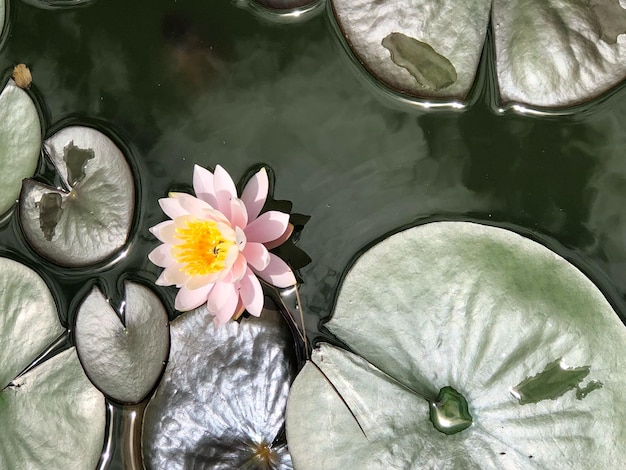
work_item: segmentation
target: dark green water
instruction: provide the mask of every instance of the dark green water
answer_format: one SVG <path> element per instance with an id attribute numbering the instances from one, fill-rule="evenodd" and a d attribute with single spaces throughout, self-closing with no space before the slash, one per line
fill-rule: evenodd
<path id="1" fill-rule="evenodd" d="M 107 0 L 68 10 L 40 10 L 16 1 L 10 3 L 10 26 L 0 58 L 0 68 L 7 76 L 14 64 L 24 62 L 33 70 L 34 92 L 44 109 L 47 135 L 67 121 L 91 123 L 105 129 L 130 151 L 140 186 L 139 216 L 127 258 L 111 266 L 102 267 L 97 275 L 114 287 L 119 277 L 130 273 L 153 280 L 158 273 L 145 256 L 157 244 L 146 229 L 164 218 L 156 202 L 172 188 L 190 185 L 194 163 L 206 166 L 224 165 L 236 180 L 251 166 L 263 162 L 271 167 L 276 175 L 275 198 L 293 201 L 293 211 L 312 216 L 298 243 L 314 261 L 299 272 L 304 281 L 301 292 L 311 338 L 316 336 L 318 320 L 329 315 L 340 278 L 351 260 L 365 245 L 398 227 L 428 218 L 471 218 L 510 226 L 564 246 L 556 250 L 579 265 L 618 303 L 626 291 L 626 214 L 622 209 L 626 194 L 626 134 L 621 127 L 626 115 L 626 97 L 624 89 L 570 117 L 537 117 L 497 113 L 490 105 L 490 92 L 479 89 L 477 102 L 464 111 L 425 111 L 394 107 L 369 85 L 345 53 L 325 12 L 301 24 L 277 24 L 258 18 L 228 2 L 154 1 L 149 6 L 117 0 Z M 54 278 L 63 312 L 85 279 L 95 277 L 89 270 L 71 271 L 43 263 L 22 243 L 14 218 L 2 227 L 1 245 Z M 172 306 L 173 290 L 164 294 Z"/>
<path id="2" fill-rule="evenodd" d="M 9 4 L 10 26 L 0 58 L 0 68 L 7 77 L 13 65 L 24 61 L 31 68 L 34 79 L 33 91 L 44 111 L 44 127 L 48 135 L 67 122 L 88 123 L 104 129 L 130 154 L 140 188 L 137 219 L 128 255 L 121 261 L 91 270 L 66 270 L 41 261 L 23 244 L 14 215 L 0 229 L 2 248 L 44 272 L 56 290 L 64 320 L 76 292 L 90 279 L 98 277 L 114 292 L 120 278 L 127 275 L 154 280 L 159 272 L 145 257 L 157 243 L 146 229 L 164 218 L 156 202 L 171 189 L 189 187 L 194 163 L 210 167 L 223 164 L 236 180 L 252 165 L 263 163 L 275 170 L 275 198 L 293 201 L 293 211 L 312 216 L 298 243 L 314 261 L 299 272 L 304 282 L 301 293 L 311 339 L 317 337 L 319 320 L 329 315 L 340 278 L 354 256 L 366 245 L 401 226 L 433 218 L 469 218 L 508 226 L 542 240 L 588 273 L 619 307 L 626 291 L 626 214 L 622 209 L 626 194 L 626 134 L 621 127 L 626 115 L 626 93 L 623 89 L 573 115 L 557 117 L 526 116 L 513 113 L 499 113 L 491 106 L 493 83 L 482 75 L 472 106 L 463 111 L 427 111 L 395 106 L 376 91 L 346 54 L 325 12 L 301 24 L 278 24 L 260 18 L 227 2 L 155 1 L 148 6 L 116 0 L 107 0 L 68 10 L 41 10 L 14 0 Z M 171 308 L 175 290 L 161 290 Z"/>
<path id="3" fill-rule="evenodd" d="M 158 244 L 147 229 L 164 219 L 156 200 L 173 188 L 189 188 L 194 164 L 212 167 L 220 163 L 237 179 L 253 165 L 268 164 L 275 173 L 275 198 L 293 201 L 293 211 L 311 216 L 297 243 L 313 260 L 299 272 L 303 282 L 301 294 L 310 339 L 326 335 L 318 323 L 330 314 L 341 277 L 352 260 L 367 245 L 402 226 L 439 218 L 470 219 L 506 226 L 539 240 L 576 264 L 602 288 L 624 320 L 626 285 L 626 92 L 623 88 L 569 116 L 530 116 L 497 112 L 492 105 L 493 82 L 482 76 L 472 105 L 464 111 L 428 111 L 399 106 L 377 93 L 346 54 L 325 12 L 301 24 L 280 24 L 261 19 L 227 1 L 156 0 L 149 2 L 101 0 L 81 9 L 44 10 L 11 0 L 9 32 L 5 32 L 0 57 L 0 70 L 6 79 L 15 63 L 27 63 L 34 77 L 33 93 L 44 110 L 44 128 L 48 136 L 66 122 L 85 123 L 104 129 L 129 155 L 139 187 L 138 215 L 126 258 L 91 269 L 71 270 L 54 266 L 35 255 L 21 238 L 15 212 L 0 225 L 0 249 L 42 273 L 56 295 L 63 320 L 70 324 L 85 284 L 97 278 L 114 295 L 125 275 L 153 282 L 159 273 L 146 256 Z M 158 290 L 172 313 L 175 290 Z M 50 175 L 50 168 L 42 164 L 39 175 Z"/>

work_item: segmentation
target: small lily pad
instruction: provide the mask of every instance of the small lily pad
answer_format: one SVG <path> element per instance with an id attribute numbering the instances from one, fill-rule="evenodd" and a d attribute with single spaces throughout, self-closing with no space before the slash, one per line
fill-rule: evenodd
<path id="1" fill-rule="evenodd" d="M 281 432 L 283 427 L 285 406 L 293 371 L 291 360 L 292 342 L 284 321 L 276 312 L 264 310 L 260 318 L 253 317 L 242 319 L 241 323 L 230 322 L 217 329 L 205 306 L 175 318 L 171 325 L 172 341 L 171 353 L 165 373 L 145 412 L 143 450 L 148 468 L 165 468 L 169 469 L 204 468 L 229 470 L 235 468 L 262 469 L 292 469 L 292 463 Z"/>
<path id="2" fill-rule="evenodd" d="M 115 312 L 99 289 L 95 287 L 83 301 L 77 313 L 75 329 L 76 346 L 80 360 L 90 380 L 107 396 L 122 403 L 137 403 L 144 399 L 153 389 L 163 370 L 169 351 L 169 326 L 167 313 L 160 300 L 148 287 L 132 282 L 126 282 L 123 319 Z"/>
<path id="3" fill-rule="evenodd" d="M 4 213 L 14 205 L 19 195 L 22 180 L 32 176 L 35 172 L 41 149 L 41 126 L 38 113 L 34 103 L 27 93 L 18 87 L 13 80 L 9 80 L 0 95 L 0 215 Z M 4 2 L 0 10 L 0 25 L 4 25 Z"/>
<path id="4" fill-rule="evenodd" d="M 45 142 L 45 148 L 62 180 L 64 188 L 58 189 L 33 180 L 24 180 L 20 197 L 20 222 L 27 241 L 39 254 L 60 265 L 72 267 L 86 266 L 102 261 L 121 249 L 127 241 L 133 217 L 135 201 L 135 190 L 131 170 L 122 152 L 107 136 L 92 128 L 73 126 L 62 129 Z"/>
<path id="5" fill-rule="evenodd" d="M 385 239 L 361 256 L 344 279 L 328 329 L 351 348 L 354 354 L 322 343 L 294 382 L 288 404 L 287 437 L 295 465 L 301 469 L 370 468 L 374 461 L 374 468 L 620 468 L 626 466 L 626 359 L 626 328 L 600 291 L 577 268 L 546 248 L 511 231 L 465 222 L 437 222 L 409 229 Z"/>

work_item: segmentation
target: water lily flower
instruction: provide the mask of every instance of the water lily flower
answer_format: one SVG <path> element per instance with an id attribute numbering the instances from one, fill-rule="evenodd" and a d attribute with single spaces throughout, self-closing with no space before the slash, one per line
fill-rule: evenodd
<path id="1" fill-rule="evenodd" d="M 149 254 L 149 258 L 155 265 L 165 268 L 155 284 L 164 286 L 175 285 L 180 289 L 175 300 L 175 308 L 180 311 L 192 310 L 206 303 L 217 327 L 237 317 L 246 309 L 251 315 L 259 316 L 265 299 L 258 277 L 280 289 L 297 284 L 290 266 L 268 250 L 281 244 L 289 238 L 293 229 L 289 222 L 289 214 L 277 211 L 261 212 L 267 198 L 269 185 L 267 173 L 264 167 L 252 177 L 238 198 L 234 182 L 225 169 L 217 164 L 214 174 L 196 164 L 194 168 L 193 185 L 196 197 L 185 193 L 170 193 L 168 198 L 159 199 L 159 204 L 166 215 L 172 219 L 153 226 L 150 231 L 163 243 Z"/>

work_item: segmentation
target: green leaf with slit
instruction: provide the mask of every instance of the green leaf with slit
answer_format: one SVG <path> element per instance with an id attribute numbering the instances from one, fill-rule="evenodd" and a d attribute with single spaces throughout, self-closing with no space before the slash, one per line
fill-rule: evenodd
<path id="1" fill-rule="evenodd" d="M 44 184 L 32 179 L 24 180 L 20 197 L 20 222 L 27 241 L 39 254 L 60 265 L 72 267 L 88 266 L 103 261 L 122 249 L 128 238 L 133 217 L 135 202 L 135 191 L 133 178 L 130 167 L 124 155 L 112 140 L 99 131 L 88 127 L 72 126 L 61 130 L 48 139 L 44 144 L 45 149 L 61 178 L 64 187 L 60 189 Z"/>
<path id="2" fill-rule="evenodd" d="M 148 287 L 132 282 L 126 282 L 122 316 L 115 311 L 99 289 L 95 286 L 82 302 L 77 314 L 75 329 L 76 346 L 80 360 L 90 380 L 107 396 L 121 403 L 137 403 L 143 400 L 154 388 L 163 371 L 169 351 L 169 324 L 167 312 L 160 300 Z"/>
<path id="3" fill-rule="evenodd" d="M 15 203 L 19 194 L 22 180 L 32 176 L 35 172 L 40 153 L 42 140 L 40 119 L 34 103 L 26 91 L 19 88 L 13 80 L 9 80 L 0 94 L 0 216 L 9 210 Z M 0 10 L 0 29 L 4 22 L 4 2 Z"/>
<path id="4" fill-rule="evenodd" d="M 388 237 L 364 253 L 354 264 L 343 281 L 328 329 L 350 347 L 353 353 L 322 343 L 294 382 L 288 404 L 287 436 L 295 467 L 304 469 L 365 468 L 571 468 L 622 467 L 626 465 L 626 358 L 626 328 L 599 290 L 574 266 L 545 247 L 508 230 L 462 222 L 440 222 L 419 226 Z M 443 411 L 433 419 L 433 405 Z M 456 426 L 455 433 L 444 432 Z"/>
<path id="5" fill-rule="evenodd" d="M 74 468 L 94 468 L 100 457 L 105 425 L 104 397 L 89 383 L 78 361 L 74 348 L 66 350 L 34 367 L 30 367 L 64 330 L 58 319 L 55 303 L 44 282 L 35 272 L 15 261 L 0 257 L 0 437 L 0 469 L 29 470 L 35 468 L 61 469 Z"/>
<path id="6" fill-rule="evenodd" d="M 495 48 L 496 65 L 495 70 L 502 103 L 520 103 L 536 107 L 565 107 L 591 100 L 626 79 L 626 3 L 614 0 L 332 0 L 334 15 L 354 54 L 374 76 L 393 89 L 402 93 L 426 99 L 432 98 L 452 101 L 465 100 L 473 85 L 481 55 L 488 57 Z M 445 87 L 425 86 L 417 76 L 428 75 L 433 60 L 440 62 L 442 58 L 449 62 L 459 77 Z M 397 61 L 397 51 L 387 45 L 390 34 L 403 34 L 423 46 L 414 47 L 413 60 Z M 493 31 L 493 43 L 487 44 L 487 53 L 482 55 L 489 21 Z"/>

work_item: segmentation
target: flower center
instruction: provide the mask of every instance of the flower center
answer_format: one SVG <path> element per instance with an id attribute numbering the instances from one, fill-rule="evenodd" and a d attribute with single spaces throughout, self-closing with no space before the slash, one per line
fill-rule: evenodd
<path id="1" fill-rule="evenodd" d="M 216 273 L 226 268 L 227 256 L 230 248 L 235 245 L 235 241 L 224 235 L 216 222 L 207 220 L 194 220 L 185 222 L 185 226 L 176 228 L 176 237 L 184 242 L 172 247 L 172 254 L 177 262 L 183 264 L 182 270 L 189 276 L 199 276 Z"/>

